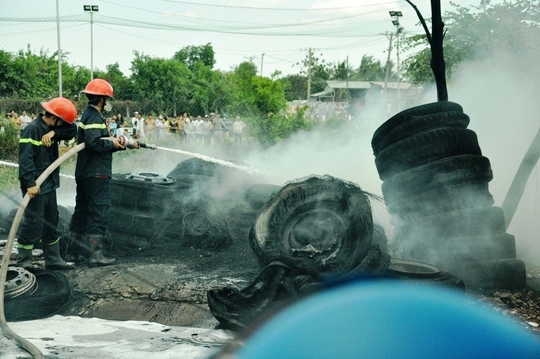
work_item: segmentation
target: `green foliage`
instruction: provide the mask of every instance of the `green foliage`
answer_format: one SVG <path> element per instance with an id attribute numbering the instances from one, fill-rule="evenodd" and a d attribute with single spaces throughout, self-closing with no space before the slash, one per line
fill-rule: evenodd
<path id="1" fill-rule="evenodd" d="M 135 99 L 140 100 L 147 99 L 152 101 L 153 105 L 152 112 L 159 113 L 171 113 L 178 98 L 187 93 L 188 89 L 188 85 L 187 80 L 189 76 L 189 71 L 185 65 L 175 60 L 170 60 L 155 58 L 139 53 L 135 51 L 135 58 L 132 62 L 132 77 Z"/>
<path id="2" fill-rule="evenodd" d="M 278 81 L 283 83 L 285 91 L 285 96 L 287 101 L 292 101 L 296 100 L 305 99 L 307 95 L 307 77 L 302 75 L 289 75 L 285 77 L 278 80 Z"/>
<path id="3" fill-rule="evenodd" d="M 296 132 L 303 130 L 310 130 L 314 124 L 306 120 L 305 115 L 306 108 L 302 107 L 294 116 L 287 116 L 282 113 L 269 113 L 268 115 L 245 119 L 249 126 L 251 135 L 256 138 L 263 147 L 269 147 L 281 141 L 286 139 Z"/>
<path id="4" fill-rule="evenodd" d="M 332 71 L 330 65 L 326 63 L 325 59 L 322 59 L 322 54 L 318 55 L 321 57 L 316 56 L 310 51 L 302 61 L 295 65 L 300 66 L 300 74 L 308 77 L 309 72 L 311 72 L 311 93 L 323 91 L 326 85 L 326 81 L 331 78 L 330 77 Z M 306 94 L 307 96 L 307 89 Z"/>
<path id="5" fill-rule="evenodd" d="M 488 59 L 498 52 L 504 52 L 511 55 L 516 59 L 514 66 L 522 66 L 519 60 L 523 58 L 531 58 L 540 52 L 540 0 L 517 0 L 487 6 L 485 12 L 479 7 L 465 7 L 452 3 L 455 9 L 446 13 L 443 17 L 447 31 L 443 45 L 447 77 L 451 78 L 453 72 L 461 62 L 476 59 Z M 405 39 L 404 44 L 406 49 L 421 48 L 403 62 L 404 77 L 416 84 L 425 84 L 434 82 L 433 74 L 430 67 L 431 54 L 425 35 L 416 35 Z"/>
<path id="6" fill-rule="evenodd" d="M 348 65 L 346 61 L 344 61 L 340 62 L 334 63 L 332 70 L 331 68 L 330 78 L 333 80 L 340 80 L 344 81 L 350 78 L 350 76 L 353 72 L 352 67 Z"/>
<path id="7" fill-rule="evenodd" d="M 197 46 L 188 46 L 183 48 L 174 54 L 173 59 L 182 63 L 187 66 L 190 70 L 194 70 L 196 63 L 201 63 L 210 69 L 212 69 L 215 63 L 215 54 L 213 48 L 209 42 L 205 45 Z"/>
<path id="8" fill-rule="evenodd" d="M 17 189 L 19 184 L 18 175 L 18 169 L 13 167 L 5 167 L 0 165 L 0 191 L 4 194 L 8 193 L 13 192 Z"/>
<path id="9" fill-rule="evenodd" d="M 0 132 L 0 159 L 10 161 L 17 162 L 18 158 L 18 132 L 12 124 L 7 120 L 3 120 L 2 125 L 4 132 Z"/>
<path id="10" fill-rule="evenodd" d="M 372 56 L 367 55 L 363 55 L 359 66 L 357 70 L 353 73 L 351 77 L 353 80 L 366 81 L 384 81 L 385 77 L 385 66 L 381 65 L 381 62 Z M 392 62 L 388 65 L 392 66 Z M 391 73 L 391 67 L 390 70 Z"/>

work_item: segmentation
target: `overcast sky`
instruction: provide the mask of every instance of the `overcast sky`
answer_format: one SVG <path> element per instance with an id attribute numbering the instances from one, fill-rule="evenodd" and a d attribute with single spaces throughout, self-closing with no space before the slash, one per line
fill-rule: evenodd
<path id="1" fill-rule="evenodd" d="M 14 53 L 30 45 L 34 52 L 42 49 L 52 55 L 58 49 L 56 16 L 57 2 L 60 16 L 60 43 L 63 52 L 68 54 L 68 63 L 91 68 L 91 36 L 90 13 L 83 10 L 83 5 L 98 5 L 99 11 L 93 14 L 93 69 L 105 70 L 106 65 L 118 62 L 122 71 L 129 75 L 134 50 L 154 57 L 171 58 L 175 52 L 186 46 L 211 43 L 216 53 L 216 69 L 227 70 L 251 58 L 266 77 L 277 70 L 284 74 L 299 73 L 298 62 L 305 58 L 309 47 L 314 49 L 314 54 L 330 62 L 347 61 L 356 69 L 363 54 L 371 55 L 385 62 L 389 43 L 388 34 L 396 30 L 388 11 L 393 10 L 402 11 L 403 17 L 399 20 L 406 34 L 421 33 L 416 14 L 406 1 L 376 0 L 250 0 L 211 0 L 205 1 L 151 0 L 0 0 L 0 49 Z M 414 0 L 415 4 L 426 18 L 431 17 L 430 0 Z M 460 5 L 480 5 L 481 0 L 461 0 Z M 448 0 L 441 0 L 443 12 L 452 9 Z M 396 63 L 396 50 L 391 56 Z"/>

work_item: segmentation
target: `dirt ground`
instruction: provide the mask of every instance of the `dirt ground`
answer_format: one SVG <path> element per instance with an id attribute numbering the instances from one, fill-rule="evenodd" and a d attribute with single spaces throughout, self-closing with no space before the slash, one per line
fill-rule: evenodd
<path id="1" fill-rule="evenodd" d="M 240 289 L 245 287 L 260 273 L 257 261 L 247 241 L 236 241 L 231 246 L 220 251 L 213 251 L 180 246 L 173 243 L 162 243 L 158 247 L 147 250 L 128 258 L 120 258 L 116 265 L 100 268 L 80 268 L 66 273 L 73 286 L 74 299 L 68 308 L 59 314 L 122 320 L 146 320 L 163 324 L 207 328 L 219 328 L 219 324 L 210 313 L 207 303 L 206 292 L 211 289 L 233 286 Z M 540 335 L 540 268 L 528 268 L 528 287 L 518 290 L 493 290 L 489 291 L 467 290 L 467 295 L 478 297 L 486 305 L 507 316 L 515 319 L 528 330 Z"/>
<path id="2" fill-rule="evenodd" d="M 74 270 L 63 272 L 69 280 L 72 288 L 72 299 L 68 306 L 56 314 L 119 320 L 136 320 L 147 321 L 174 326 L 186 326 L 198 328 L 219 328 L 219 322 L 212 316 L 207 303 L 207 290 L 228 287 L 244 288 L 256 277 L 260 270 L 256 257 L 248 242 L 249 223 L 254 214 L 245 212 L 230 230 L 237 234 L 230 245 L 220 250 L 196 248 L 174 240 L 155 242 L 152 246 L 128 256 L 118 256 L 116 264 L 108 267 L 92 268 L 83 265 Z M 516 320 L 528 330 L 540 335 L 540 267 L 527 267 L 527 287 L 519 290 L 495 290 L 489 291 L 467 290 L 468 295 L 477 297 L 488 306 Z M 35 265 L 43 265 L 43 259 L 37 258 Z"/>

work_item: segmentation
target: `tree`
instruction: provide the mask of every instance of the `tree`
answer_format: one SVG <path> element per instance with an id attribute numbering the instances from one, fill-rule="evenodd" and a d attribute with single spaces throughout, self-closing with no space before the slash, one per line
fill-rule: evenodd
<path id="1" fill-rule="evenodd" d="M 349 79 L 352 72 L 353 72 L 352 67 L 345 61 L 341 61 L 343 62 L 338 62 L 333 64 L 329 78 L 333 80 L 344 81 Z"/>
<path id="2" fill-rule="evenodd" d="M 321 58 L 324 55 L 320 54 L 320 57 L 314 56 L 310 50 L 304 59 L 295 65 L 300 66 L 300 75 L 306 76 L 306 79 L 311 73 L 311 93 L 323 91 L 326 86 L 326 81 L 330 78 L 331 70 L 330 66 Z M 307 95 L 307 89 L 305 94 L 303 97 L 304 99 Z"/>
<path id="3" fill-rule="evenodd" d="M 126 77 L 120 69 L 119 63 L 118 62 L 106 66 L 106 71 L 102 77 L 113 85 L 115 94 L 115 98 L 121 100 L 132 100 L 134 92 L 134 87 L 130 79 Z"/>
<path id="4" fill-rule="evenodd" d="M 354 80 L 367 81 L 384 81 L 385 75 L 385 66 L 382 65 L 380 61 L 376 59 L 372 56 L 367 55 L 363 55 L 359 66 L 357 70 L 351 75 Z M 388 65 L 392 66 L 392 62 Z"/>
<path id="5" fill-rule="evenodd" d="M 173 59 L 182 63 L 187 66 L 191 70 L 193 70 L 197 62 L 201 62 L 205 66 L 212 69 L 215 63 L 215 54 L 210 42 L 205 45 L 197 46 L 188 46 L 183 48 L 174 54 Z"/>
<path id="6" fill-rule="evenodd" d="M 285 92 L 285 96 L 287 101 L 292 101 L 301 99 L 306 97 L 307 91 L 307 77 L 299 74 L 289 75 L 278 80 L 284 84 Z"/>
<path id="7" fill-rule="evenodd" d="M 455 9 L 444 14 L 445 25 L 448 29 L 443 43 L 447 77 L 451 78 L 453 72 L 462 62 L 477 59 L 486 59 L 491 57 L 497 52 L 504 52 L 512 55 L 516 60 L 513 66 L 522 66 L 520 59 L 536 56 L 540 51 L 540 0 L 516 0 L 487 6 L 485 12 L 479 7 L 464 7 L 453 3 Z M 406 50 L 421 48 L 403 62 L 404 77 L 414 83 L 425 84 L 434 82 L 433 74 L 430 68 L 430 55 L 425 35 L 416 35 L 405 39 L 404 43 Z"/>
<path id="8" fill-rule="evenodd" d="M 151 110 L 157 113 L 163 112 L 170 113 L 174 111 L 174 105 L 178 99 L 185 95 L 188 91 L 189 85 L 187 80 L 190 76 L 190 72 L 185 65 L 175 60 L 170 60 L 158 58 L 154 58 L 134 51 L 135 58 L 132 62 L 132 77 L 134 88 L 134 92 L 137 100 L 149 100 L 151 104 Z"/>

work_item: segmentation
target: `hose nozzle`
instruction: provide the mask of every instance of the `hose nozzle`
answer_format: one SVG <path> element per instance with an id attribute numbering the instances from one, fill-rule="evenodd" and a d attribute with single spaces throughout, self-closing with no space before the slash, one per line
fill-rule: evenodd
<path id="1" fill-rule="evenodd" d="M 157 149 L 157 146 L 154 144 L 150 144 L 139 142 L 139 146 L 142 148 L 145 148 L 155 150 Z"/>

